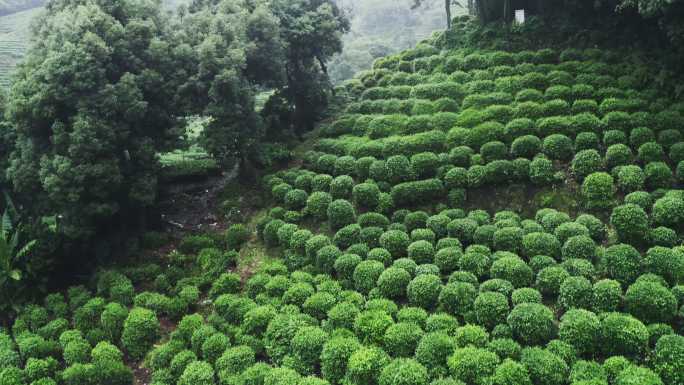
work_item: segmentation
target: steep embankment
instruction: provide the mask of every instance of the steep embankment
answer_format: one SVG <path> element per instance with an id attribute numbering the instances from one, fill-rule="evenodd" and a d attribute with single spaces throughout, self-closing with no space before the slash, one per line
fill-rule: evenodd
<path id="1" fill-rule="evenodd" d="M 263 188 L 271 193 L 273 205 L 221 234 L 201 234 L 185 237 L 175 251 L 145 258 L 132 266 L 100 274 L 89 289 L 81 287 L 47 297 L 45 304 L 26 308 L 11 330 L 18 349 L 6 335 L 1 349 L 9 367 L 0 376 L 59 377 L 67 384 L 128 383 L 131 374 L 122 367 L 123 360 L 155 384 L 323 385 L 532 384 L 682 384 L 684 343 L 684 250 L 680 245 L 684 218 L 684 194 L 678 190 L 684 175 L 683 109 L 630 75 L 640 69 L 611 53 L 594 50 L 503 52 L 440 51 L 426 44 L 383 60 L 344 87 L 354 100 L 334 123 L 325 126 L 299 165 L 264 178 Z"/>

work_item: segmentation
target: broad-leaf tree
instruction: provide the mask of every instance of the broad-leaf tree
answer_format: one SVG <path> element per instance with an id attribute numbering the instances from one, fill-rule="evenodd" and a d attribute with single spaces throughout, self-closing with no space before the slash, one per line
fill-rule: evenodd
<path id="1" fill-rule="evenodd" d="M 90 239 L 98 234 L 116 232 L 128 228 L 134 231 L 143 219 L 144 210 L 155 202 L 157 190 L 157 152 L 166 142 L 168 132 L 175 122 L 175 112 L 169 102 L 174 99 L 176 79 L 185 75 L 178 73 L 175 63 L 179 48 L 171 45 L 164 38 L 168 24 L 160 11 L 160 3 L 150 0 L 53 0 L 47 4 L 46 11 L 36 25 L 32 46 L 24 63 L 19 69 L 11 91 L 8 109 L 9 120 L 16 131 L 16 145 L 10 159 L 8 173 L 18 197 L 25 203 L 30 203 L 36 215 L 57 214 L 60 222 L 60 229 L 71 239 Z"/>

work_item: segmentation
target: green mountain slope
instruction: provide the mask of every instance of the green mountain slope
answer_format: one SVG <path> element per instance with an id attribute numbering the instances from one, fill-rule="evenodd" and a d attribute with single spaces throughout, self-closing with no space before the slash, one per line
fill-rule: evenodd
<path id="1" fill-rule="evenodd" d="M 17 63 L 23 58 L 30 36 L 30 23 L 34 16 L 41 12 L 41 7 L 28 10 L 0 17 L 0 87 L 7 87 L 9 84 L 9 77 L 11 72 Z"/>
<path id="2" fill-rule="evenodd" d="M 161 234 L 145 234 L 146 251 L 132 265 L 101 272 L 85 286 L 76 286 L 25 309 L 7 332 L 0 330 L 1 350 L 9 368 L 0 372 L 7 384 L 47 375 L 67 384 L 132 383 L 134 369 L 136 383 L 192 385 L 446 385 L 533 384 L 540 385 L 633 384 L 678 385 L 684 381 L 684 191 L 684 105 L 664 96 L 660 90 L 633 75 L 650 70 L 612 51 L 568 49 L 511 52 L 466 49 L 442 50 L 428 43 L 383 59 L 339 88 L 337 96 L 350 102 L 296 151 L 298 160 L 262 179 L 257 193 L 235 184 L 229 188 L 241 192 L 236 204 L 262 194 L 270 197 L 245 223 L 234 223 L 224 231 L 196 232 L 169 246 Z"/>

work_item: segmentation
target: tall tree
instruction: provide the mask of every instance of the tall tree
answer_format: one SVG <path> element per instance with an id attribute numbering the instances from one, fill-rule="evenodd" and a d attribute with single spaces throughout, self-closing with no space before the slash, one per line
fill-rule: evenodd
<path id="1" fill-rule="evenodd" d="M 286 82 L 281 89 L 282 93 L 293 104 L 293 123 L 296 129 L 300 131 L 312 129 L 315 122 L 326 105 L 327 94 L 331 89 L 326 63 L 337 53 L 342 51 L 342 35 L 348 31 L 350 26 L 347 18 L 332 0 L 271 0 L 271 9 L 279 21 L 279 34 L 285 48 L 283 60 L 285 66 Z"/>
<path id="2" fill-rule="evenodd" d="M 169 44 L 165 39 L 168 24 L 156 0 L 52 0 L 47 4 L 46 12 L 36 26 L 33 43 L 12 87 L 8 109 L 9 119 L 16 131 L 16 143 L 8 171 L 18 198 L 25 203 L 30 203 L 36 214 L 56 214 L 60 219 L 60 228 L 67 237 L 86 247 L 90 245 L 85 240 L 129 228 L 134 231 L 143 220 L 145 209 L 155 202 L 157 190 L 157 151 L 162 148 L 176 119 L 168 103 L 173 97 L 177 87 L 172 83 L 180 77 L 174 63 L 180 49 Z M 99 238 L 98 246 L 107 245 Z"/>

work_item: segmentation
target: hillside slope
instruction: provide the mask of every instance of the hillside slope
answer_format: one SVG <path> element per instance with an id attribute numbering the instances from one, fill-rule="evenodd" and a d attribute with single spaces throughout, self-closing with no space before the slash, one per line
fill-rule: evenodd
<path id="1" fill-rule="evenodd" d="M 271 195 L 269 207 L 224 232 L 188 235 L 170 251 L 158 234 L 146 234 L 146 245 L 157 244 L 132 265 L 102 272 L 89 284 L 50 295 L 43 304 L 26 307 L 7 334 L 0 334 L 2 355 L 9 364 L 0 378 L 55 377 L 67 384 L 131 383 L 131 367 L 138 383 L 192 385 L 228 384 L 241 385 L 479 385 L 528 384 L 542 385 L 633 384 L 678 385 L 684 381 L 684 249 L 681 244 L 684 221 L 684 120 L 684 108 L 630 75 L 640 69 L 611 52 L 569 49 L 515 52 L 458 50 L 442 51 L 425 44 L 383 60 L 344 86 L 351 101 L 345 111 L 296 152 L 301 157 L 288 168 L 263 178 L 263 189 Z"/>
<path id="2" fill-rule="evenodd" d="M 11 72 L 24 56 L 30 37 L 30 24 L 32 19 L 41 12 L 42 8 L 36 8 L 0 17 L 0 87 L 5 87 L 9 86 L 9 77 Z"/>

